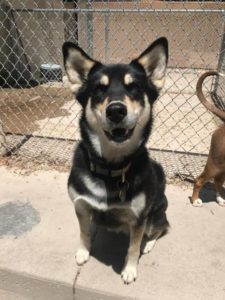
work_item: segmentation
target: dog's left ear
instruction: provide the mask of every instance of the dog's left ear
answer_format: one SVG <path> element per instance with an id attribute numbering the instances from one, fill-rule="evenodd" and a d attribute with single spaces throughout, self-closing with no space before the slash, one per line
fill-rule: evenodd
<path id="1" fill-rule="evenodd" d="M 95 64 L 101 64 L 91 58 L 78 46 L 71 42 L 65 42 L 62 47 L 64 62 L 65 69 L 70 83 L 72 92 L 77 92 L 84 82 L 85 82 L 90 71 Z"/>
<path id="2" fill-rule="evenodd" d="M 168 42 L 166 38 L 165 37 L 161 37 L 154 42 L 136 59 L 132 61 L 132 62 L 141 64 L 145 70 L 148 78 L 151 80 L 158 90 L 161 90 L 164 84 L 165 78 L 166 69 L 168 60 Z"/>

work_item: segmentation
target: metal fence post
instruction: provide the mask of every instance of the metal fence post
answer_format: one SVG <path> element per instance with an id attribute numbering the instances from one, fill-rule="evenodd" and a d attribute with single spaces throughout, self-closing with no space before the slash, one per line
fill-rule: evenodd
<path id="1" fill-rule="evenodd" d="M 220 54 L 219 59 L 217 71 L 219 72 L 220 76 L 217 77 L 215 81 L 215 85 L 214 89 L 213 94 L 214 99 L 217 105 L 223 109 L 225 109 L 225 96 L 224 98 L 225 92 L 225 13 L 223 16 L 224 21 L 223 34 L 223 36 L 221 42 Z"/>
<path id="2" fill-rule="evenodd" d="M 108 48 L 109 46 L 109 14 L 107 11 L 104 15 L 105 29 L 105 38 L 104 42 L 105 46 L 104 45 L 105 51 L 105 63 L 109 63 L 109 52 L 108 54 L 109 50 Z"/>
<path id="3" fill-rule="evenodd" d="M 93 14 L 91 10 L 92 7 L 91 1 L 88 1 L 87 5 L 88 11 L 90 8 L 90 11 L 87 12 L 87 51 L 88 55 L 92 57 L 93 55 Z"/>

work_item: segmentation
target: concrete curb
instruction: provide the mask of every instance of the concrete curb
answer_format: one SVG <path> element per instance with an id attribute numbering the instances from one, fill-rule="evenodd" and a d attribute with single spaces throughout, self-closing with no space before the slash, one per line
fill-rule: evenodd
<path id="1" fill-rule="evenodd" d="M 51 280 L 47 278 L 40 278 L 29 275 L 31 274 L 26 274 L 18 273 L 12 270 L 0 269 L 0 289 L 5 290 L 5 298 L 9 292 L 9 294 L 13 292 L 17 296 L 15 299 L 19 298 L 29 300 L 61 300 L 74 300 L 73 293 L 73 285 L 66 282 L 58 282 Z"/>

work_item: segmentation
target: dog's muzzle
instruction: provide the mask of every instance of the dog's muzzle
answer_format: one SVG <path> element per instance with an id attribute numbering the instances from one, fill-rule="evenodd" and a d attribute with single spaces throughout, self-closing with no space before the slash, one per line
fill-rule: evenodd
<path id="1" fill-rule="evenodd" d="M 116 101 L 115 102 L 111 102 L 106 109 L 106 118 L 108 122 L 110 125 L 110 130 L 105 131 L 106 136 L 111 140 L 118 143 L 121 143 L 130 138 L 133 132 L 133 129 L 127 128 L 126 123 L 125 121 L 128 113 L 126 105 L 125 106 L 122 102 Z"/>

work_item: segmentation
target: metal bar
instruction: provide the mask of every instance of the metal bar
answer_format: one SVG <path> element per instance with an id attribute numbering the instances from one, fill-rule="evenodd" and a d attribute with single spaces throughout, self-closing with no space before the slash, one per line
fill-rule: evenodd
<path id="1" fill-rule="evenodd" d="M 109 61 L 109 57 L 108 53 L 109 51 L 108 47 L 109 43 L 109 30 L 110 32 L 109 25 L 109 14 L 107 13 L 105 13 L 105 18 L 104 16 L 105 22 L 105 37 L 104 41 L 105 43 L 105 63 L 108 63 Z"/>
<path id="2" fill-rule="evenodd" d="M 225 78 L 224 78 L 221 76 L 217 76 L 215 80 L 214 89 L 212 92 L 212 97 L 216 105 L 223 109 L 225 109 L 224 97 L 223 96 L 225 84 Z M 223 33 L 221 42 L 220 53 L 218 64 L 217 71 L 222 74 L 225 74 L 225 14 L 223 17 L 224 20 Z"/>
<path id="3" fill-rule="evenodd" d="M 88 55 L 92 57 L 93 55 L 93 13 L 91 8 L 91 3 L 88 2 L 87 7 L 88 5 L 87 14 L 87 51 Z"/>
<path id="4" fill-rule="evenodd" d="M 17 133 L 9 132 L 5 132 L 5 135 L 8 136 L 8 135 L 11 136 L 22 136 L 27 139 L 34 138 L 40 138 L 52 140 L 63 141 L 69 141 L 71 142 L 78 141 L 80 140 L 68 138 L 54 137 L 42 135 L 27 134 Z M 20 141 L 19 145 L 21 143 Z"/>
<path id="5" fill-rule="evenodd" d="M 138 8 L 130 9 L 96 9 L 94 8 L 90 9 L 86 9 L 80 8 L 72 9 L 58 8 L 60 9 L 52 8 L 35 8 L 31 9 L 25 8 L 18 9 L 12 8 L 12 11 L 19 12 L 71 12 L 80 13 L 84 12 L 86 13 L 90 12 L 97 13 L 135 13 L 135 12 L 139 13 L 143 13 L 147 12 L 152 13 L 158 12 L 167 13 L 215 13 L 225 13 L 225 9 L 173 9 L 136 9 Z"/>
<path id="6" fill-rule="evenodd" d="M 197 153 L 199 152 L 193 152 L 189 151 L 189 152 L 174 150 L 164 149 L 160 149 L 151 147 L 147 147 L 147 148 L 149 151 L 162 152 L 168 153 L 181 154 L 191 155 L 196 156 L 200 156 L 207 157 L 208 155 L 209 154 L 199 153 L 201 152 Z"/>
<path id="7" fill-rule="evenodd" d="M 218 72 L 225 73 L 225 13 L 223 16 L 224 23 L 223 30 L 223 35 L 221 44 L 220 55 L 218 65 L 218 69 L 217 67 Z"/>
<path id="8" fill-rule="evenodd" d="M 12 155 L 14 151 L 15 152 L 17 151 L 31 138 L 28 136 L 24 136 L 22 140 L 17 144 L 16 145 L 9 149 L 7 149 L 7 151 L 6 156 L 8 157 Z"/>

